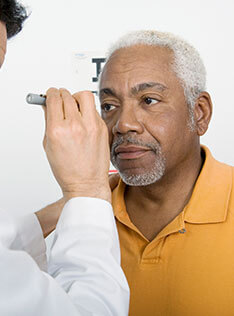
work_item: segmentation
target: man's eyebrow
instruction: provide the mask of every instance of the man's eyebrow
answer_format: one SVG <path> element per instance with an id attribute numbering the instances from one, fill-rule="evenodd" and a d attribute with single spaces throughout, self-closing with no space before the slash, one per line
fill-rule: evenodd
<path id="1" fill-rule="evenodd" d="M 161 91 L 161 92 L 169 88 L 166 87 L 166 86 L 160 83 L 156 82 L 146 82 L 138 84 L 135 87 L 131 88 L 131 92 L 132 94 L 136 94 L 147 89 L 148 88 L 154 88 L 157 90 Z M 113 89 L 109 88 L 104 88 L 99 91 L 99 96 L 100 98 L 104 96 L 105 95 L 110 96 L 117 97 L 117 95 Z"/>
<path id="2" fill-rule="evenodd" d="M 156 82 L 145 82 L 143 83 L 137 84 L 136 86 L 131 89 L 132 94 L 137 94 L 139 92 L 146 90 L 148 88 L 155 88 L 155 89 L 160 91 L 162 92 L 168 88 L 164 85 L 160 83 Z"/>
<path id="3" fill-rule="evenodd" d="M 99 91 L 99 96 L 100 98 L 105 95 L 110 96 L 116 97 L 116 93 L 114 92 L 115 91 L 109 88 L 104 88 Z"/>

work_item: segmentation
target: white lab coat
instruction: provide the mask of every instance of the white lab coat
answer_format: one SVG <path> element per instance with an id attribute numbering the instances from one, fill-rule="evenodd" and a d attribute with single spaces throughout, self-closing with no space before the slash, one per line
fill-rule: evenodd
<path id="1" fill-rule="evenodd" d="M 120 252 L 116 227 L 111 205 L 104 200 L 92 198 L 74 198 L 66 203 L 56 228 L 54 241 L 48 265 L 49 274 L 39 269 L 39 267 L 46 269 L 46 262 L 45 245 L 40 226 L 34 214 L 13 221 L 5 212 L 0 212 L 0 316 L 65 316 L 78 315 L 82 316 L 95 315 L 103 316 L 108 315 L 124 316 L 128 315 L 129 295 L 128 285 L 120 265 Z"/>

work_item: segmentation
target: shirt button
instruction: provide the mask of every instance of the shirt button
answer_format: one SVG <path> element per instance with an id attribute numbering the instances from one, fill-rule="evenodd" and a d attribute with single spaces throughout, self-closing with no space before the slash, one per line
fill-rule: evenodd
<path id="1" fill-rule="evenodd" d="M 186 229 L 184 228 L 180 230 L 179 229 L 179 233 L 184 234 L 186 231 Z"/>

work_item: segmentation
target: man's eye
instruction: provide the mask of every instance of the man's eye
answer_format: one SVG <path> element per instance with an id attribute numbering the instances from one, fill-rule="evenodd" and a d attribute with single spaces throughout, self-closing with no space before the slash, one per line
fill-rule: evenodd
<path id="1" fill-rule="evenodd" d="M 157 104 L 159 101 L 155 99 L 149 97 L 145 97 L 147 98 L 144 98 L 144 102 L 148 105 L 150 105 Z"/>
<path id="2" fill-rule="evenodd" d="M 107 112 L 109 112 L 113 110 L 114 108 L 115 110 L 115 106 L 110 104 L 103 104 L 102 107 L 102 111 Z"/>

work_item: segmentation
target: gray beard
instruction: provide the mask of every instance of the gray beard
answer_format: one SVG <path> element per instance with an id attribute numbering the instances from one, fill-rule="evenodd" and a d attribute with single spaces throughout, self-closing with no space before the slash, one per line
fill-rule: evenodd
<path id="1" fill-rule="evenodd" d="M 120 176 L 124 183 L 131 186 L 146 186 L 154 183 L 161 179 L 165 172 L 165 159 L 162 153 L 160 144 L 156 141 L 153 143 L 145 143 L 135 139 L 130 136 L 120 136 L 111 144 L 111 162 L 116 168 L 119 172 Z M 132 144 L 147 147 L 151 149 L 155 154 L 155 162 L 150 168 L 146 168 L 145 172 L 141 174 L 129 174 L 128 172 L 120 171 L 117 159 L 116 160 L 115 148 L 122 144 Z"/>

